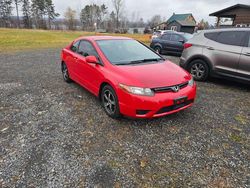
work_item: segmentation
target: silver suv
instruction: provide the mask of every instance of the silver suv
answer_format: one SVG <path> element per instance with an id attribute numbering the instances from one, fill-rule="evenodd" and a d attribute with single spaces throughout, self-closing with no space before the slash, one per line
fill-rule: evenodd
<path id="1" fill-rule="evenodd" d="M 204 81 L 210 76 L 218 76 L 216 77 L 224 76 L 233 78 L 239 80 L 245 81 L 250 83 L 250 28 L 232 28 L 230 29 L 222 29 L 208 30 L 202 31 L 196 35 L 186 43 L 184 45 L 184 50 L 181 57 L 180 62 L 180 66 L 190 72 L 193 76 L 195 80 L 200 81 Z"/>

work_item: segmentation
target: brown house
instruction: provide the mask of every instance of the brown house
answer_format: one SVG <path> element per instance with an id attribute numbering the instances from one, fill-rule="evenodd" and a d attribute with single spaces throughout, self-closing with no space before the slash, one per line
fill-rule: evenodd
<path id="1" fill-rule="evenodd" d="M 250 27 L 250 5 L 238 4 L 235 5 L 210 14 L 209 16 L 215 16 L 218 18 L 217 21 L 217 27 L 221 26 L 220 21 L 221 23 L 222 18 L 227 18 L 232 20 L 231 26 L 236 27 Z"/>
<path id="2" fill-rule="evenodd" d="M 185 14 L 177 14 L 173 13 L 173 15 L 165 22 L 158 24 L 160 25 L 154 26 L 157 28 L 155 29 L 169 30 L 173 30 L 178 32 L 193 33 L 195 33 L 194 32 L 196 25 L 196 21 L 191 13 Z"/>

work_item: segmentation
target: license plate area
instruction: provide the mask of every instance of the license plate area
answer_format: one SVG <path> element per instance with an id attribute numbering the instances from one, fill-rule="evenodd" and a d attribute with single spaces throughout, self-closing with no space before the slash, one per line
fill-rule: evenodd
<path id="1" fill-rule="evenodd" d="M 178 105 L 182 104 L 186 102 L 188 98 L 185 96 L 186 97 L 182 97 L 175 99 L 174 100 L 174 105 Z"/>

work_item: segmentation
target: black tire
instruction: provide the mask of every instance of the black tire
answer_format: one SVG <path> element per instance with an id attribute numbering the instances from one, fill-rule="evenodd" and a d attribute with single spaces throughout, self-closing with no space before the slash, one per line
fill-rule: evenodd
<path id="1" fill-rule="evenodd" d="M 156 53 L 161 54 L 161 47 L 159 46 L 155 46 L 154 49 Z"/>
<path id="2" fill-rule="evenodd" d="M 197 60 L 194 60 L 189 64 L 188 69 L 188 73 L 189 71 L 192 76 L 193 76 L 194 80 L 199 81 L 206 81 L 209 75 L 209 67 L 206 62 L 200 59 L 195 59 Z"/>
<path id="3" fill-rule="evenodd" d="M 101 102 L 104 109 L 107 115 L 111 117 L 112 118 L 117 119 L 121 117 L 119 106 L 118 98 L 114 90 L 110 85 L 107 85 L 103 87 L 101 94 Z"/>
<path id="4" fill-rule="evenodd" d="M 65 63 L 62 63 L 61 67 L 64 81 L 68 83 L 72 82 L 72 80 L 70 78 L 69 74 L 68 69 Z"/>

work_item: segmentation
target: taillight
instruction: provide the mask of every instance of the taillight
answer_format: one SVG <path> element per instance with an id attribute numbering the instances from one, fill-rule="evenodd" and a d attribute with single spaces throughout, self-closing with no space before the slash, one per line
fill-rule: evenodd
<path id="1" fill-rule="evenodd" d="M 184 43 L 184 49 L 186 49 L 193 46 L 192 45 L 191 43 L 190 43 Z"/>

